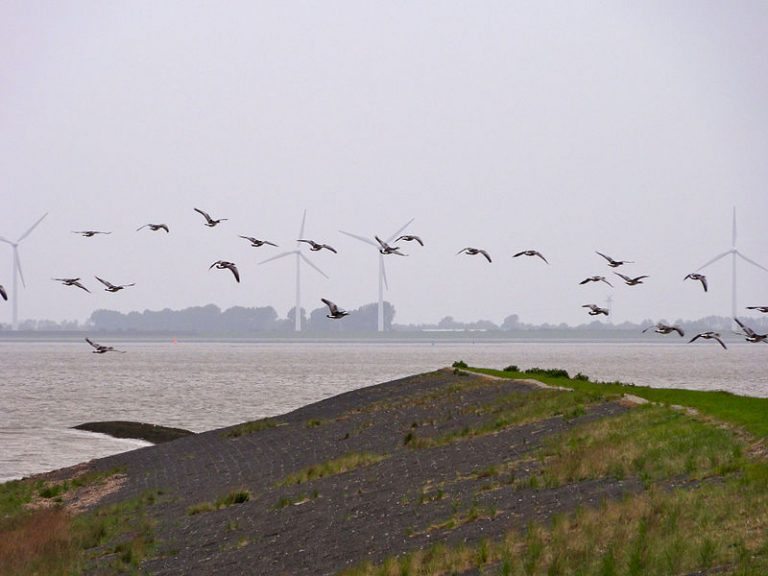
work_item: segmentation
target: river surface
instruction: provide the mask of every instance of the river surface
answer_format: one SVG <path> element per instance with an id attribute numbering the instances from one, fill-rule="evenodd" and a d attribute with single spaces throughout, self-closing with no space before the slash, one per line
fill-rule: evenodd
<path id="1" fill-rule="evenodd" d="M 131 420 L 184 428 L 198 432 L 279 414 L 339 393 L 450 365 L 454 360 L 463 360 L 470 365 L 497 368 L 515 364 L 521 367 L 562 368 L 573 374 L 581 372 L 596 380 L 619 381 L 641 385 L 709 390 L 721 389 L 744 395 L 768 397 L 768 345 L 733 342 L 726 351 L 714 342 L 701 341 L 689 345 L 659 336 L 664 342 L 401 342 L 282 342 L 276 343 L 130 342 L 114 346 L 127 353 L 92 354 L 84 342 L 0 342 L 0 482 L 66 466 L 146 445 L 140 441 L 114 439 L 104 435 L 72 430 L 72 426 L 90 421 Z"/>

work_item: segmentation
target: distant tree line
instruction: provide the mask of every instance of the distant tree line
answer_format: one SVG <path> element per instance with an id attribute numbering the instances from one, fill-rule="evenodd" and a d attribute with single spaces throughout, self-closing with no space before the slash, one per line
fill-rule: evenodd
<path id="1" fill-rule="evenodd" d="M 208 335 L 245 335 L 294 332 L 295 308 L 290 309 L 285 318 L 279 318 L 274 307 L 232 307 L 222 311 L 217 305 L 210 304 L 178 310 L 166 310 L 123 313 L 105 309 L 95 310 L 84 324 L 77 321 L 26 320 L 19 325 L 22 330 L 55 331 L 89 330 L 115 332 L 157 332 Z M 468 322 L 457 321 L 451 316 L 446 316 L 436 323 L 410 324 L 394 324 L 395 310 L 391 303 L 384 302 L 384 330 L 402 332 L 443 331 L 523 332 L 528 331 L 640 331 L 656 323 L 650 318 L 639 323 L 625 322 L 616 324 L 595 320 L 575 326 L 564 324 L 530 324 L 521 322 L 517 314 L 508 315 L 499 325 L 486 319 Z M 326 317 L 328 310 L 324 305 L 314 309 L 308 315 L 302 307 L 301 312 L 303 331 L 328 334 L 377 332 L 378 326 L 378 303 L 370 303 L 350 311 L 350 315 L 340 320 L 333 320 Z M 729 333 L 732 327 L 732 318 L 720 316 L 710 316 L 692 321 L 658 319 L 669 324 L 675 324 L 693 334 L 707 330 Z M 768 331 L 768 315 L 750 318 L 746 323 L 760 333 Z M 0 330 L 10 330 L 10 326 L 0 324 Z"/>
<path id="2" fill-rule="evenodd" d="M 199 307 L 192 307 L 177 311 L 169 309 L 158 311 L 131 312 L 126 314 L 104 309 L 94 311 L 87 322 L 92 330 L 103 331 L 169 332 L 224 335 L 244 335 L 262 333 L 289 332 L 294 331 L 296 308 L 289 310 L 286 318 L 280 319 L 274 307 L 232 307 L 223 311 L 214 304 Z M 341 320 L 333 320 L 326 317 L 328 310 L 326 306 L 316 308 L 307 315 L 304 309 L 300 310 L 303 329 L 312 332 L 372 332 L 378 329 L 378 304 L 371 303 L 349 311 L 350 315 Z M 384 302 L 384 323 L 387 330 L 391 329 L 395 311 L 390 303 Z"/>

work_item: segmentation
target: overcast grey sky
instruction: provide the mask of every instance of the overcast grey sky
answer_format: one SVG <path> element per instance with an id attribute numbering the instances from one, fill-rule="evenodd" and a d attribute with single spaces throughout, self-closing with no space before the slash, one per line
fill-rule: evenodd
<path id="1" fill-rule="evenodd" d="M 689 318 L 730 312 L 730 262 L 722 262 L 709 269 L 710 293 L 682 277 L 730 246 L 732 206 L 737 208 L 740 250 L 768 267 L 768 105 L 768 3 L 762 1 L 554 2 L 338 2 L 111 2 L 6 0 L 0 5 L 0 234 L 14 240 L 45 212 L 51 214 L 19 247 L 28 288 L 20 294 L 20 318 L 85 319 L 97 307 L 126 311 L 207 305 L 275 306 L 282 317 L 294 303 L 294 259 L 286 258 L 259 267 L 258 261 L 294 247 L 302 213 L 307 208 L 306 237 L 334 245 L 340 254 L 305 252 L 331 279 L 303 268 L 303 306 L 311 311 L 325 296 L 350 309 L 377 299 L 377 255 L 374 249 L 337 232 L 387 236 L 413 217 L 409 232 L 423 236 L 426 247 L 404 245 L 408 258 L 387 257 L 390 301 L 395 305 L 397 323 L 434 322 L 449 314 L 462 321 L 488 319 L 497 322 L 516 312 L 524 322 L 580 323 L 589 319 L 581 305 L 614 296 L 614 321 Z M 768 305 L 768 273 L 740 264 L 740 305 Z M 623 271 L 651 276 L 642 287 L 624 287 L 594 250 L 637 262 Z M 11 287 L 12 251 L 0 243 L 0 284 Z M 218 258 L 237 262 L 243 281 L 237 286 L 228 272 L 207 269 Z M 102 291 L 93 275 L 136 286 L 115 295 Z M 93 295 L 51 281 L 58 276 L 81 276 Z M 281 248 L 250 248 L 238 233 L 276 241 Z M 577 284 L 592 273 L 613 276 L 615 287 Z M 468 245 L 487 249 L 494 263 L 455 253 Z M 193 206 L 230 220 L 208 230 Z M 552 264 L 511 255 L 528 247 L 542 251 Z M 171 234 L 134 231 L 147 222 L 166 222 Z M 112 230 L 112 235 L 84 239 L 71 230 Z M 11 305 L 0 301 L 0 322 L 11 322 Z"/>

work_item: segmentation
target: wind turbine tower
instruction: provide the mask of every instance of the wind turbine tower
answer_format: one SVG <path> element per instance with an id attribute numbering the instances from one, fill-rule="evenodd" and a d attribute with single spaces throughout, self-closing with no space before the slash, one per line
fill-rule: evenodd
<path id="1" fill-rule="evenodd" d="M 732 307 L 731 318 L 734 319 L 737 317 L 737 264 L 737 256 L 747 262 L 767 272 L 768 269 L 742 254 L 736 247 L 737 232 L 736 223 L 736 212 L 734 206 L 733 210 L 732 229 L 732 248 L 716 256 L 698 268 L 697 271 L 702 270 L 715 262 L 729 255 L 732 257 Z"/>
<path id="2" fill-rule="evenodd" d="M 259 263 L 260 265 L 271 261 L 292 255 L 296 255 L 296 290 L 295 294 L 296 298 L 295 309 L 294 328 L 296 332 L 301 332 L 301 292 L 300 288 L 301 270 L 301 262 L 303 261 L 314 269 L 327 279 L 328 277 L 323 271 L 309 260 L 301 251 L 301 243 L 297 241 L 297 248 L 291 251 L 287 251 L 262 261 Z M 299 233 L 297 240 L 303 238 L 306 218 L 306 210 L 305 208 L 302 220 Z"/>
<path id="3" fill-rule="evenodd" d="M 29 236 L 33 230 L 37 227 L 48 214 L 46 213 L 38 220 L 23 234 L 14 242 L 0 236 L 0 241 L 11 245 L 13 250 L 13 262 L 12 303 L 12 327 L 14 331 L 18 330 L 18 279 L 20 276 L 23 287 L 26 286 L 21 267 L 18 251 L 18 247 L 22 240 Z"/>
<path id="4" fill-rule="evenodd" d="M 384 263 L 384 256 L 379 252 L 378 299 L 378 332 L 384 332 L 383 294 L 384 287 L 388 288 Z M 379 251 L 380 245 L 369 238 L 340 230 L 341 233 L 373 246 Z M 390 243 L 396 238 L 413 222 L 414 217 L 384 241 Z"/>

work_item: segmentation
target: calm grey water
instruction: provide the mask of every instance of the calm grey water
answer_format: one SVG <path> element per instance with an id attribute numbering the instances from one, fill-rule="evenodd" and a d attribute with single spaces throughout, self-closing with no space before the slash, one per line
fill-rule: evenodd
<path id="1" fill-rule="evenodd" d="M 71 426 L 94 420 L 134 420 L 190 429 L 197 432 L 282 413 L 338 393 L 445 366 L 460 358 L 472 365 L 499 368 L 515 363 L 521 367 L 564 368 L 573 374 L 581 371 L 594 379 L 623 381 L 644 385 L 710 390 L 722 389 L 745 395 L 768 396 L 768 346 L 733 342 L 725 352 L 714 342 L 699 342 L 689 345 L 668 340 L 663 342 L 557 343 L 552 342 L 404 343 L 156 343 L 131 342 L 116 346 L 128 353 L 96 355 L 83 342 L 0 342 L 0 482 L 54 469 L 146 445 L 141 441 L 118 440 L 102 435 L 70 430 Z"/>

